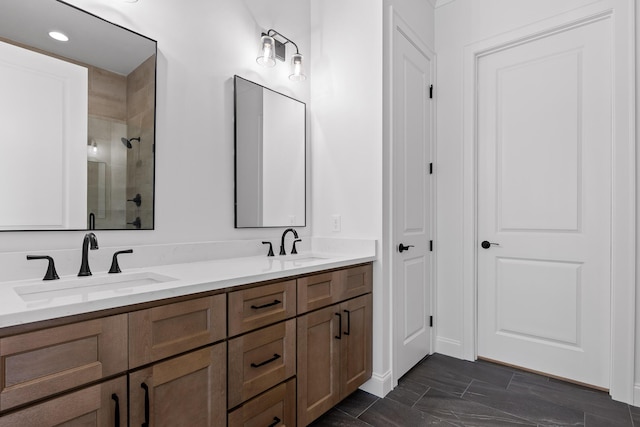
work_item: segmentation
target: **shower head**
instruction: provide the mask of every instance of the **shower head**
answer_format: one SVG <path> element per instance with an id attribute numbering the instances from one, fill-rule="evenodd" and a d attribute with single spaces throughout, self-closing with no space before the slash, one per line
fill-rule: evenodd
<path id="1" fill-rule="evenodd" d="M 122 139 L 121 137 L 121 143 L 122 141 L 123 145 L 129 149 L 133 148 L 131 143 L 132 141 L 136 141 L 140 142 L 140 137 L 137 137 L 128 139 L 123 137 Z"/>

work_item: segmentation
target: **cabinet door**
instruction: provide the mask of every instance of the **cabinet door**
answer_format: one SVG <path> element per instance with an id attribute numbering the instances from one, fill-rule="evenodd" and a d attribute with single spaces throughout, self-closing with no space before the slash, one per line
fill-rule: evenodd
<path id="1" fill-rule="evenodd" d="M 340 344 L 342 340 L 340 327 L 342 314 L 339 310 L 339 305 L 335 305 L 299 317 L 297 326 L 298 332 L 297 344 L 298 368 L 297 376 L 298 382 L 298 425 L 305 426 L 338 403 L 340 399 Z"/>
<path id="2" fill-rule="evenodd" d="M 342 293 L 343 271 L 333 271 L 335 272 L 324 273 L 303 277 L 297 280 L 298 314 L 300 314 L 323 307 L 339 302 L 342 298 Z"/>
<path id="3" fill-rule="evenodd" d="M 343 276 L 342 281 L 341 300 L 349 299 L 361 295 L 372 292 L 372 264 L 365 265 L 346 269 L 341 272 Z"/>
<path id="4" fill-rule="evenodd" d="M 215 296 L 200 298 L 129 313 L 129 367 L 134 368 L 185 352 L 226 338 L 226 294 L 215 295 Z"/>
<path id="5" fill-rule="evenodd" d="M 367 294 L 340 304 L 342 315 L 341 365 L 340 374 L 341 378 L 340 385 L 342 399 L 349 395 L 371 377 L 372 371 L 372 294 Z"/>
<path id="6" fill-rule="evenodd" d="M 158 363 L 130 374 L 130 425 L 135 426 L 173 427 L 178 426 L 201 427 L 226 426 L 226 343 L 221 343 Z"/>
<path id="7" fill-rule="evenodd" d="M 127 318 L 124 314 L 26 333 L 0 339 L 0 387 L 0 410 L 4 410 L 77 387 L 127 370 Z"/>
<path id="8" fill-rule="evenodd" d="M 292 379 L 279 385 L 244 404 L 240 407 L 229 414 L 228 421 L 228 427 L 243 427 L 292 426 L 296 426 L 296 380 Z"/>
<path id="9" fill-rule="evenodd" d="M 127 425 L 127 389 L 126 376 L 118 378 L 49 400 L 43 403 L 37 404 L 7 415 L 0 417 L 0 427 L 34 426 L 43 427 L 74 427 L 78 426 L 87 427 L 118 427 Z"/>
<path id="10" fill-rule="evenodd" d="M 228 316 L 229 336 L 233 336 L 296 316 L 296 280 L 289 281 L 260 286 L 229 293 L 229 311 Z"/>

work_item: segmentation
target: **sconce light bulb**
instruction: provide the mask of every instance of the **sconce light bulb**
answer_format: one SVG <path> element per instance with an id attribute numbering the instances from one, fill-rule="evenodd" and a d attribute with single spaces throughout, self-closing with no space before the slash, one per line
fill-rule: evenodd
<path id="1" fill-rule="evenodd" d="M 261 38 L 261 43 L 260 48 L 259 55 L 256 59 L 256 61 L 259 65 L 267 67 L 271 67 L 275 66 L 275 40 L 271 37 L 264 34 Z"/>
<path id="2" fill-rule="evenodd" d="M 302 81 L 306 80 L 306 76 L 303 70 L 303 56 L 298 53 L 292 55 L 291 65 L 292 69 L 292 73 L 289 77 L 290 80 L 295 81 Z"/>
<path id="3" fill-rule="evenodd" d="M 92 139 L 89 147 L 89 151 L 91 155 L 96 155 L 98 151 L 98 149 L 97 144 L 95 139 Z"/>

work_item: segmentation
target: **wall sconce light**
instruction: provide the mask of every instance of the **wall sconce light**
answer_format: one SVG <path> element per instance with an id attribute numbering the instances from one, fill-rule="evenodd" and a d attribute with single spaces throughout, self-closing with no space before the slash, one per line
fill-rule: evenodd
<path id="1" fill-rule="evenodd" d="M 273 67 L 276 63 L 276 59 L 285 62 L 285 44 L 290 43 L 296 48 L 296 53 L 292 55 L 291 62 L 292 71 L 288 78 L 293 81 L 304 81 L 306 78 L 303 68 L 303 57 L 300 53 L 297 45 L 293 41 L 272 29 L 269 29 L 267 33 L 262 33 L 260 48 L 256 62 L 261 65 L 267 67 Z M 277 36 L 285 40 L 284 43 L 277 39 L 273 36 Z"/>

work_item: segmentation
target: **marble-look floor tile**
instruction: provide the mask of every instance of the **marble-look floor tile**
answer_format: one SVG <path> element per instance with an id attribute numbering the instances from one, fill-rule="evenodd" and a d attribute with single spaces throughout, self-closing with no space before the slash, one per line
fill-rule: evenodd
<path id="1" fill-rule="evenodd" d="M 434 354 L 428 360 L 428 364 L 433 366 L 436 369 L 446 369 L 472 378 L 477 380 L 495 385 L 503 388 L 507 387 L 514 373 L 515 369 L 480 360 L 474 362 L 456 359 L 442 355 Z"/>
<path id="2" fill-rule="evenodd" d="M 613 419 L 588 413 L 585 413 L 585 427 L 629 427 L 633 425 L 630 414 L 627 422 L 626 420 Z"/>
<path id="3" fill-rule="evenodd" d="M 536 426 L 536 422 L 531 422 L 508 414 L 493 408 L 442 392 L 438 390 L 430 389 L 414 406 L 414 408 L 424 413 L 443 420 L 455 425 L 464 426 L 484 426 L 488 427 L 511 426 Z"/>
<path id="4" fill-rule="evenodd" d="M 451 425 L 435 417 L 430 416 L 410 407 L 389 399 L 380 399 L 359 417 L 359 419 L 375 427 L 405 427 L 409 426 L 413 427 L 432 426 L 449 426 Z"/>
<path id="5" fill-rule="evenodd" d="M 339 410 L 334 408 L 313 422 L 310 426 L 317 427 L 366 427 L 370 426 L 370 425 Z"/>
<path id="6" fill-rule="evenodd" d="M 357 390 L 337 405 L 336 408 L 349 415 L 356 418 L 379 399 L 377 396 L 371 394 L 361 390 Z"/>
<path id="7" fill-rule="evenodd" d="M 584 426 L 584 412 L 576 409 L 565 407 L 550 401 L 535 396 L 518 394 L 510 390 L 505 390 L 490 384 L 477 381 L 474 381 L 469 387 L 463 396 L 464 399 L 485 405 L 533 422 L 543 425 L 570 426 Z"/>
<path id="8" fill-rule="evenodd" d="M 429 359 L 422 364 L 415 367 L 403 377 L 407 379 L 429 387 L 438 389 L 439 390 L 461 396 L 474 379 L 469 376 L 445 369 L 437 367 L 433 364 L 429 363 Z"/>
<path id="9" fill-rule="evenodd" d="M 429 387 L 405 378 L 401 378 L 397 387 L 384 397 L 409 406 L 413 406 L 429 389 Z"/>
<path id="10" fill-rule="evenodd" d="M 563 382 L 553 379 L 546 383 L 536 383 L 520 381 L 520 378 L 514 378 L 509 387 L 509 391 L 524 396 L 529 396 L 538 398 L 570 408 L 571 408 L 609 420 L 612 425 L 628 427 L 632 427 L 632 423 L 628 407 L 626 404 L 612 400 L 610 396 L 604 392 L 569 383 Z"/>
<path id="11" fill-rule="evenodd" d="M 634 423 L 634 427 L 640 427 L 640 407 L 636 407 L 630 406 L 629 408 L 633 423 Z"/>

